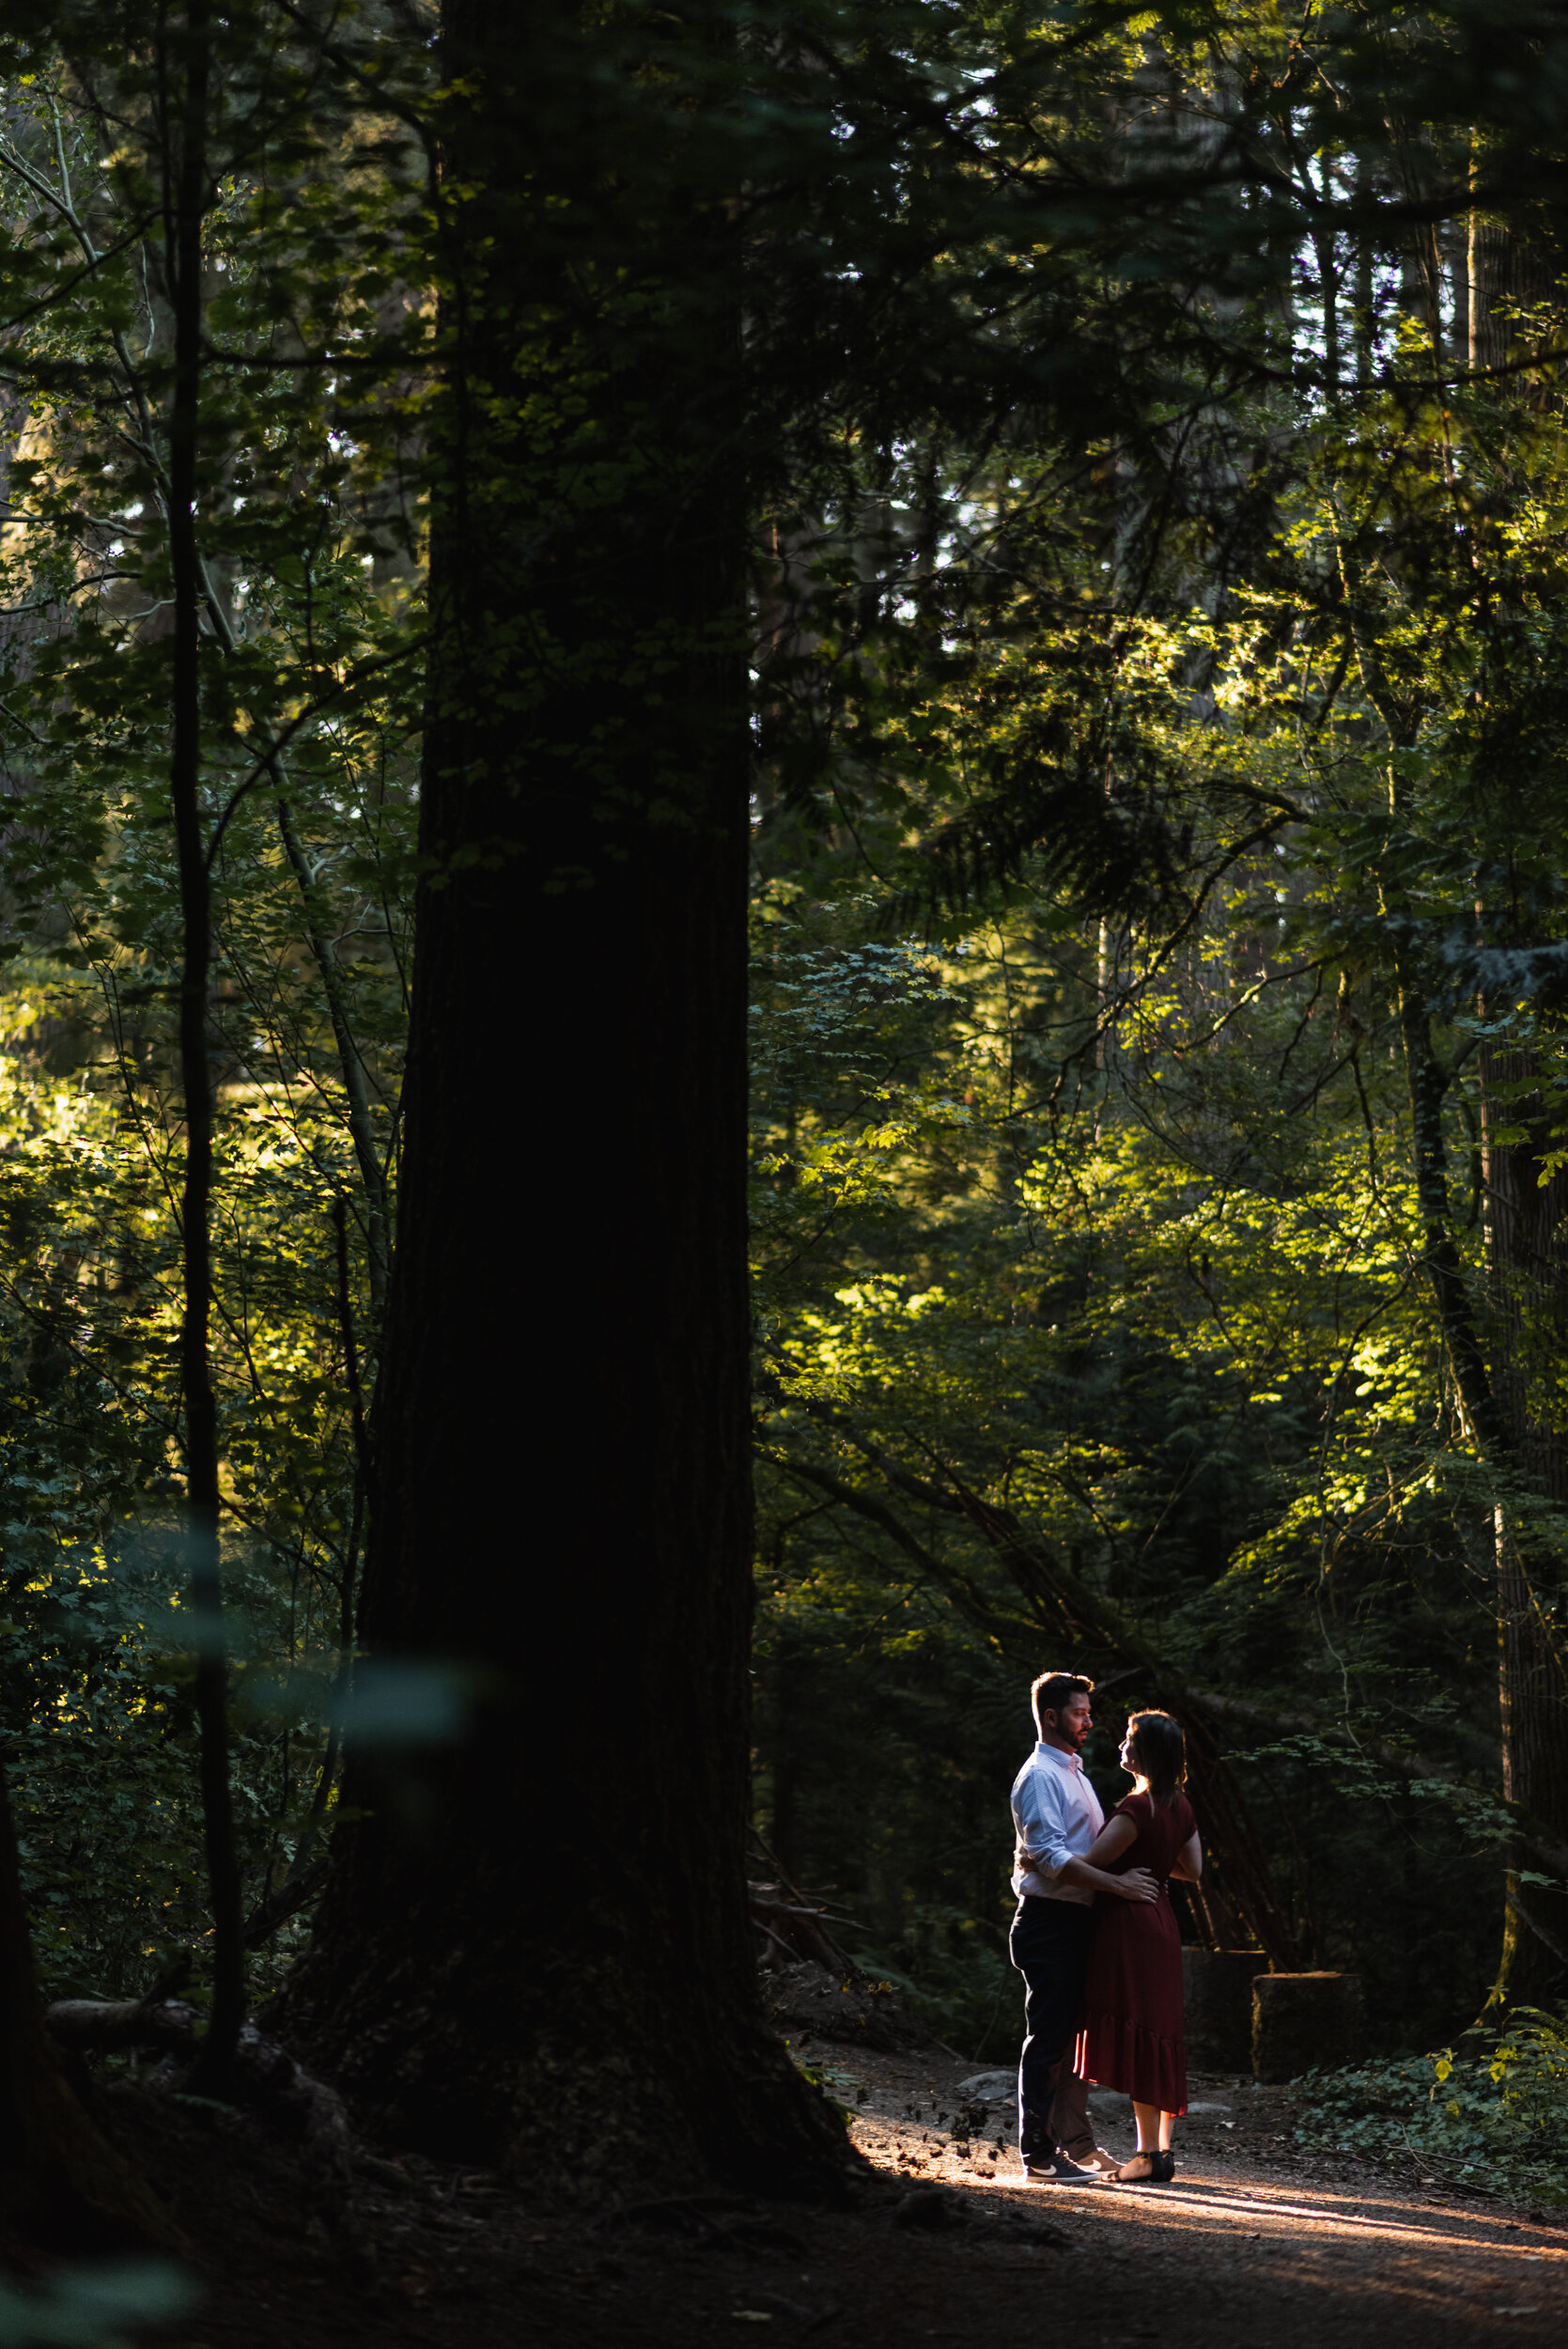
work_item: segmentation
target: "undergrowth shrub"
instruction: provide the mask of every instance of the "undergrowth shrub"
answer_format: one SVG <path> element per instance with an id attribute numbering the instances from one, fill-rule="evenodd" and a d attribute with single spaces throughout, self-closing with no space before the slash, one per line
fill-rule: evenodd
<path id="1" fill-rule="evenodd" d="M 1414 2163 L 1428 2175 L 1468 2184 L 1483 2172 L 1489 2182 L 1541 2201 L 1568 2201 L 1568 2016 L 1521 2007 L 1509 2015 L 1506 2030 L 1489 2053 L 1472 2058 L 1448 2048 L 1427 2056 L 1370 2063 L 1343 2071 L 1312 2071 L 1294 2084 L 1300 2102 L 1296 2137 L 1303 2145 L 1354 2151 L 1391 2163 Z"/>

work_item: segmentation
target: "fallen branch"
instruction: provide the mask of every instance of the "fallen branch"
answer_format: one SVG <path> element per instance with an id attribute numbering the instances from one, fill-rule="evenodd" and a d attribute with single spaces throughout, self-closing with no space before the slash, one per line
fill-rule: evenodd
<path id="1" fill-rule="evenodd" d="M 46 2024 L 56 2043 L 78 2052 L 98 2054 L 141 2049 L 179 2057 L 194 2056 L 205 2012 L 178 1999 L 150 1998 L 138 2000 L 110 2002 L 81 1999 L 56 2001 L 46 2010 Z"/>
<path id="2" fill-rule="evenodd" d="M 790 1957 L 803 1957 L 840 1972 L 843 1979 L 860 1981 L 862 1971 L 825 1931 L 828 1924 L 846 1924 L 856 1930 L 863 1930 L 853 1919 L 833 1917 L 819 1902 L 795 1885 L 754 1823 L 748 1831 L 772 1871 L 771 1880 L 751 1880 L 748 1884 L 753 1922 Z"/>
<path id="3" fill-rule="evenodd" d="M 242 1929 L 242 1943 L 248 1950 L 261 1946 L 317 1892 L 324 1880 L 329 1861 L 323 1853 L 297 1875 L 291 1875 L 282 1885 L 268 1892 L 253 1910 Z"/>
<path id="4" fill-rule="evenodd" d="M 793 1956 L 808 1958 L 847 1977 L 857 1976 L 860 1969 L 831 1939 L 824 1928 L 829 1920 L 826 1910 L 776 1897 L 778 1887 L 751 1882 L 748 1887 L 752 1921 Z"/>
<path id="5" fill-rule="evenodd" d="M 793 1962 L 798 1958 L 799 1952 L 784 1940 L 764 1921 L 757 1918 L 753 1912 L 753 1921 L 768 1941 L 782 1952 L 786 1961 Z M 762 1957 L 768 1956 L 765 1950 Z"/>

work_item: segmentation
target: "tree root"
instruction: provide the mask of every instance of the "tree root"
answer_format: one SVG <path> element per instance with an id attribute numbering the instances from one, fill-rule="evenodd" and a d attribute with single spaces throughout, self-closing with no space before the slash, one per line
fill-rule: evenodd
<path id="1" fill-rule="evenodd" d="M 237 2051 L 237 2077 L 245 2102 L 279 2118 L 303 2142 L 307 2162 L 316 2178 L 330 2190 L 340 2226 L 356 2248 L 363 2248 L 362 2232 L 353 2221 L 353 2182 L 358 2154 L 345 2105 L 337 2092 L 306 2071 L 282 2045 L 248 2022 L 241 2027 Z M 111 2002 L 77 1999 L 57 2001 L 46 2010 L 46 2024 L 56 2045 L 80 2055 L 143 2050 L 164 2057 L 169 2085 L 174 2086 L 198 2053 L 206 2014 L 184 2000 L 162 1996 L 160 1984 L 144 2000 Z"/>

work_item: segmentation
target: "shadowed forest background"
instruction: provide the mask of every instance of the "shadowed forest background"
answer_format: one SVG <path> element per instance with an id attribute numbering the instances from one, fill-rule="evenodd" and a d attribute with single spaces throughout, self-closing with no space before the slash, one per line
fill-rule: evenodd
<path id="1" fill-rule="evenodd" d="M 844 1947 L 967 2056 L 1006 2061 L 1016 2039 L 1006 1801 L 1040 1669 L 1087 1669 L 1105 1690 L 1090 1766 L 1107 1795 L 1125 1709 L 1165 1703 L 1187 1722 L 1213 1880 L 1184 1919 L 1191 1939 L 1364 1976 L 1375 2053 L 1414 2056 L 1533 2008 L 1559 2080 L 1568 1970 L 1568 47 L 1553 16 L 949 7 L 539 13 L 526 32 L 421 8 L 38 11 L 0 6 L 0 1726 L 34 1958 L 45 1999 L 134 1999 L 184 1966 L 193 2000 L 272 2008 L 353 2075 L 355 1857 L 453 1807 L 509 1657 L 538 1644 L 571 1753 L 615 1742 L 617 1696 L 663 1586 L 622 1544 L 598 1626 L 570 1608 L 598 1485 L 657 1484 L 658 1435 L 686 1406 L 636 1366 L 671 1200 L 741 1148 L 740 1113 L 644 1038 L 739 1033 L 739 861 L 749 860 L 751 1387 L 755 1507 L 750 1871 L 823 1896 Z M 417 1370 L 487 1434 L 494 1500 L 412 1466 Z M 424 973 L 431 1143 L 417 1247 L 401 1222 L 407 1040 Z M 745 1519 L 743 1463 L 722 1508 L 665 1507 L 670 1550 Z M 422 1508 L 429 1585 L 366 1545 Z M 384 2108 L 455 2143 L 468 2124 L 380 2081 Z M 420 1317 L 433 1295 L 514 1315 L 497 1329 Z M 582 1393 L 569 1449 L 544 1435 L 544 1394 Z M 387 1305 L 439 1222 L 446 1268 Z M 746 839 L 726 832 L 719 771 L 743 779 Z M 702 929 L 736 875 L 734 940 Z M 505 1924 L 553 1963 L 549 1919 Z M 625 1349 L 623 1384 L 572 1384 Z"/>

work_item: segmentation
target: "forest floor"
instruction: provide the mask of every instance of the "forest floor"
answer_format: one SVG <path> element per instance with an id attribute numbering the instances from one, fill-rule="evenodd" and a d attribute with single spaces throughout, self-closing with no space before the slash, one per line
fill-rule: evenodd
<path id="1" fill-rule="evenodd" d="M 413 2349 L 686 2348 L 706 2342 L 820 2338 L 825 2345 L 1027 2341 L 1043 2323 L 1081 2349 L 1156 2340 L 1177 2349 L 1293 2349 L 1332 2339 L 1338 2349 L 1562 2338 L 1568 2326 L 1568 2213 L 1532 2212 L 1456 2188 L 1415 2168 L 1404 2180 L 1350 2156 L 1312 2156 L 1294 2148 L 1287 2092 L 1211 2076 L 1194 2079 L 1172 2187 L 1029 2187 L 993 2102 L 984 2138 L 945 2127 L 975 2066 L 933 2052 L 900 2056 L 822 2050 L 869 2169 L 846 2207 L 827 2209 L 729 2196 L 661 2199 L 658 2176 L 629 2181 L 618 2210 L 548 2219 L 489 2175 L 409 2159 L 378 2162 L 365 2184 L 365 2245 L 349 2254 L 328 2234 L 289 2148 L 256 2120 L 141 2096 L 120 2102 L 120 2122 L 192 2236 L 202 2298 L 183 2324 L 155 2338 L 189 2349 L 320 2349 L 340 2342 Z M 1097 2120 L 1110 2151 L 1131 2150 L 1126 2108 L 1103 2098 Z"/>

